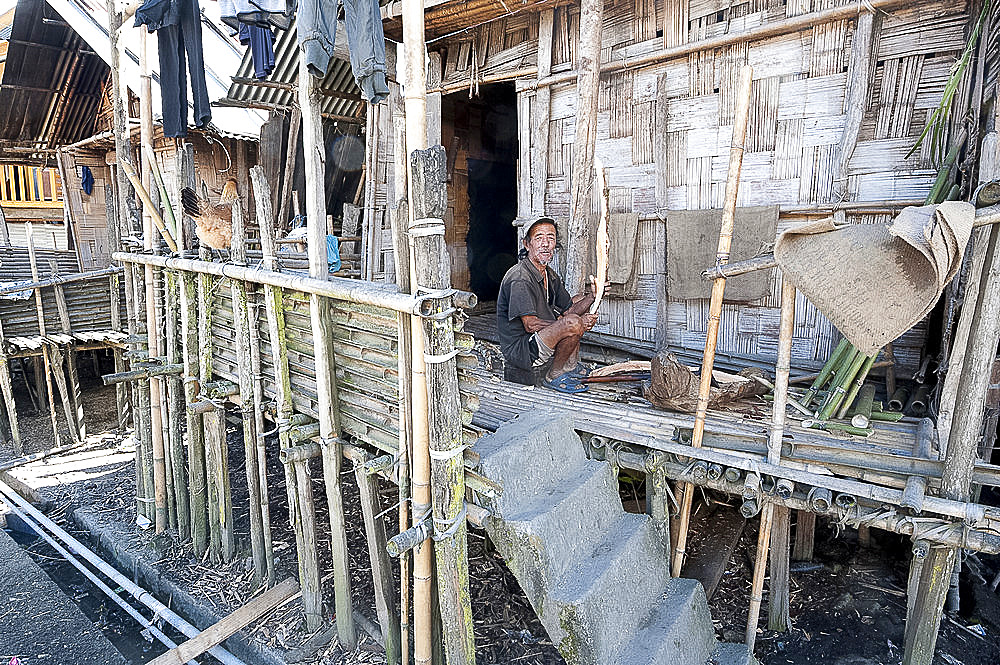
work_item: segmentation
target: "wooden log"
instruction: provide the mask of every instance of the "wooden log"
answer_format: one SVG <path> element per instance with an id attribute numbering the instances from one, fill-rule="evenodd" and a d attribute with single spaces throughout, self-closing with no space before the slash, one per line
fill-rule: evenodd
<path id="1" fill-rule="evenodd" d="M 45 386 L 53 434 L 53 442 L 56 447 L 60 446 L 60 441 L 52 384 L 52 371 L 50 355 L 47 344 L 42 347 L 43 370 L 45 381 Z M 30 222 L 25 224 L 25 231 L 33 282 L 38 280 L 38 270 L 33 241 L 32 226 Z M 40 290 L 34 288 L 34 294 L 39 331 L 39 335 L 44 338 L 46 333 L 42 300 Z M 39 379 L 36 365 L 36 381 Z"/>
<path id="2" fill-rule="evenodd" d="M 717 264 L 728 264 L 744 145 L 749 114 L 752 69 L 748 66 L 742 70 L 737 95 L 737 104 L 730 155 L 722 224 L 719 237 L 717 256 Z M 691 447 L 701 447 L 703 438 L 709 398 L 711 378 L 717 341 L 725 283 L 725 278 L 714 281 L 711 297 L 707 337 L 703 357 L 697 409 Z M 685 554 L 688 525 L 694 488 L 690 483 L 684 484 L 678 526 L 677 544 L 673 554 L 672 574 L 676 577 L 680 576 Z"/>
<path id="3" fill-rule="evenodd" d="M 475 651 L 469 585 L 466 527 L 463 513 L 465 498 L 462 427 L 459 400 L 454 326 L 448 313 L 454 309 L 451 298 L 447 296 L 429 300 L 430 315 L 423 320 L 427 394 L 432 503 L 439 605 L 443 623 L 448 629 L 443 633 L 448 663 L 475 663 Z M 444 148 L 437 146 L 425 151 L 411 151 L 411 203 L 418 230 L 412 230 L 414 281 L 412 287 L 432 292 L 450 289 L 450 260 L 445 242 L 443 217 L 446 203 L 446 162 Z"/>
<path id="4" fill-rule="evenodd" d="M 790 554 L 790 511 L 786 506 L 774 507 L 770 549 L 770 580 L 768 600 L 768 629 L 777 632 L 786 632 L 789 626 L 789 605 L 790 593 L 789 586 L 790 576 L 789 572 Z"/>
<path id="5" fill-rule="evenodd" d="M 286 450 L 291 447 L 289 432 L 293 415 L 292 392 L 289 368 L 283 293 L 281 288 L 270 285 L 264 285 L 264 298 L 273 368 L 275 373 L 276 393 L 276 420 L 280 450 Z M 305 537 L 297 474 L 292 465 L 283 465 L 285 470 L 286 488 L 288 499 L 289 520 L 295 534 L 299 577 L 303 589 L 320 589 L 319 569 L 309 564 L 318 560 L 315 541 Z M 265 214 L 258 217 L 264 268 L 274 270 L 276 266 L 275 221 Z M 319 617 L 311 620 L 318 625 L 322 620 L 321 599 L 311 592 L 302 596 L 307 616 Z M 250 175 L 257 201 L 267 196 L 269 189 L 262 171 L 256 167 L 251 170 Z M 304 472 L 311 483 L 307 467 Z"/>
<path id="6" fill-rule="evenodd" d="M 300 591 L 293 578 L 288 578 L 281 583 L 267 590 L 197 635 L 149 662 L 148 665 L 182 665 L 203 654 L 249 624 L 258 619 L 291 598 Z"/>
<path id="7" fill-rule="evenodd" d="M 248 494 L 251 545 L 255 577 L 258 583 L 265 582 L 268 574 L 264 529 L 270 530 L 269 524 L 265 527 L 262 511 L 260 468 L 261 461 L 258 457 L 258 432 L 256 426 L 253 380 L 250 355 L 250 321 L 246 283 L 238 280 L 230 280 L 235 330 L 235 349 L 238 367 L 240 403 Z M 241 200 L 237 197 L 232 203 L 232 234 L 230 254 L 233 263 L 246 265 L 246 232 Z"/>
<path id="8" fill-rule="evenodd" d="M 302 577 L 309 585 L 302 587 L 303 604 L 305 609 L 307 626 L 315 626 L 314 631 L 322 625 L 322 590 L 319 572 L 318 549 L 316 537 L 315 511 L 311 475 L 308 468 L 308 461 L 298 461 L 287 464 L 292 468 L 296 478 L 296 487 L 298 492 L 299 516 L 301 523 L 303 546 L 299 554 L 299 566 L 307 573 Z"/>
<path id="9" fill-rule="evenodd" d="M 974 305 L 961 377 L 959 382 L 948 448 L 945 458 L 940 490 L 941 497 L 957 501 L 969 501 L 973 467 L 977 457 L 977 447 L 983 419 L 985 401 L 1000 333 L 1000 251 L 997 246 L 1000 228 L 992 228 L 990 235 L 980 287 L 975 300 L 967 299 L 967 305 Z M 905 665 L 928 665 L 932 662 L 943 609 L 957 555 L 956 547 L 932 548 L 922 567 L 917 595 L 915 599 L 911 618 L 906 627 Z"/>
<path id="10" fill-rule="evenodd" d="M 779 556 L 783 557 L 782 565 L 771 571 L 771 610 L 776 615 L 771 625 L 787 627 L 788 605 L 788 541 L 790 513 L 787 509 L 775 511 L 774 503 L 766 503 L 762 511 L 750 597 L 750 608 L 745 642 L 752 654 L 755 641 L 772 528 L 776 520 L 781 539 Z M 788 279 L 782 279 L 780 324 L 777 362 L 775 368 L 775 395 L 769 432 L 767 462 L 776 466 L 780 463 L 782 440 L 785 427 L 792 340 L 795 320 L 795 288 Z"/>
<path id="11" fill-rule="evenodd" d="M 316 380 L 318 404 L 317 408 L 323 446 L 331 450 L 323 455 L 326 492 L 330 510 L 331 534 L 338 638 L 344 649 L 353 650 L 357 640 L 351 605 L 345 524 L 340 479 L 341 452 L 338 443 L 340 435 L 338 418 L 339 406 L 337 394 L 332 332 L 327 299 L 310 294 L 310 313 L 315 351 Z M 299 104 L 302 111 L 303 149 L 305 157 L 306 209 L 310 276 L 315 279 L 328 279 L 329 271 L 326 250 L 326 221 L 324 178 L 325 169 L 319 88 L 321 83 L 308 71 L 305 59 L 300 53 L 299 70 Z"/>
<path id="12" fill-rule="evenodd" d="M 567 250 L 565 284 L 570 293 L 581 293 L 586 287 L 591 268 L 589 261 L 591 251 L 592 191 L 594 180 L 594 159 L 596 147 L 599 91 L 601 68 L 601 42 L 603 11 L 603 2 L 599 0 L 583 0 L 581 6 L 577 61 L 578 65 L 576 116 L 571 183 L 570 217 L 567 232 Z"/>
<path id="13" fill-rule="evenodd" d="M 386 549 L 387 538 L 384 524 L 381 516 L 383 512 L 375 475 L 369 472 L 367 465 L 371 458 L 363 452 L 354 462 L 355 477 L 358 485 L 374 586 L 376 609 L 382 633 L 387 663 L 391 665 L 398 665 L 400 661 L 400 628 L 397 618 L 394 583 Z"/>
<path id="14" fill-rule="evenodd" d="M 296 155 L 298 151 L 300 125 L 301 127 L 301 111 L 298 106 L 294 106 L 290 115 L 289 131 L 287 140 L 285 165 L 282 171 L 282 180 L 280 184 L 279 199 L 275 222 L 275 231 L 280 232 L 284 230 L 289 207 L 292 197 L 292 192 Z"/>

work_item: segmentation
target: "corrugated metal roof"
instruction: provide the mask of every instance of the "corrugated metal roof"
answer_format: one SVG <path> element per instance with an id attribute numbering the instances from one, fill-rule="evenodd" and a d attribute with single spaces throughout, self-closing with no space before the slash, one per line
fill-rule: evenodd
<path id="1" fill-rule="evenodd" d="M 246 102 L 289 107 L 295 103 L 296 95 L 294 88 L 298 74 L 298 55 L 296 25 L 294 20 L 289 30 L 275 32 L 275 69 L 266 80 L 285 85 L 281 88 L 233 83 L 227 92 L 230 99 Z M 321 87 L 327 93 L 320 111 L 329 116 L 355 118 L 362 106 L 360 91 L 356 86 L 348 60 L 337 57 L 334 61 Z M 236 78 L 253 78 L 253 63 L 248 53 L 244 58 Z M 346 48 L 340 48 L 347 35 L 342 21 L 338 24 L 337 45 L 341 53 L 347 54 Z"/>
<path id="2" fill-rule="evenodd" d="M 14 17 L 0 92 L 0 139 L 20 144 L 41 144 L 52 146 L 73 142 L 93 134 L 97 111 L 100 106 L 104 82 L 109 72 L 108 68 L 101 60 L 65 22 L 41 0 L 21 0 Z"/>

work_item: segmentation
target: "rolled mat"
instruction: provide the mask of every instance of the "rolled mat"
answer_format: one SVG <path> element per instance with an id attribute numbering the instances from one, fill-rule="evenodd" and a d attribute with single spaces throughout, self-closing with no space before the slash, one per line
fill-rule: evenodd
<path id="1" fill-rule="evenodd" d="M 905 208 L 888 224 L 863 224 L 837 227 L 830 218 L 786 231 L 777 239 L 775 257 L 782 272 L 838 329 L 861 352 L 870 355 L 911 328 L 931 311 L 944 288 L 958 271 L 975 220 L 975 208 L 968 203 L 952 201 L 934 205 Z"/>

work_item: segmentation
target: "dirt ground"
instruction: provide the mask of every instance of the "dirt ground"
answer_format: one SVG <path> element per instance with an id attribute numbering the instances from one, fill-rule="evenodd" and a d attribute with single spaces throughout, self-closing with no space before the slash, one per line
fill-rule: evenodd
<path id="1" fill-rule="evenodd" d="M 909 547 L 896 536 L 873 530 L 872 548 L 860 547 L 854 529 L 837 534 L 833 526 L 819 520 L 814 561 L 792 563 L 791 630 L 785 634 L 762 630 L 758 636 L 756 653 L 762 664 L 896 665 L 901 662 Z M 480 532 L 472 531 L 468 542 L 478 662 L 485 664 L 555 665 L 563 662 L 545 635 L 511 573 Z M 235 420 L 230 422 L 229 449 L 239 555 L 230 564 L 218 565 L 193 557 L 189 548 L 174 537 L 154 537 L 136 529 L 134 536 L 159 551 L 162 571 L 225 614 L 245 602 L 256 590 L 249 561 L 247 503 L 240 428 Z M 1000 661 L 1000 598 L 992 586 L 1000 571 L 1000 558 L 981 556 L 968 559 L 963 578 L 962 613 L 946 620 L 939 638 L 935 665 L 992 665 Z M 40 489 L 59 516 L 79 505 L 91 505 L 109 519 L 134 525 L 135 474 L 129 440 L 109 436 L 99 445 L 115 460 L 82 479 L 67 475 L 63 484 L 51 483 Z M 747 614 L 750 573 L 756 544 L 757 521 L 749 521 L 710 604 L 717 634 L 727 641 L 742 641 Z M 344 474 L 353 603 L 374 620 L 374 594 L 357 490 L 351 473 Z M 294 540 L 289 527 L 283 474 L 276 456 L 268 461 L 272 521 L 279 579 L 295 574 Z M 250 626 L 252 637 L 269 645 L 295 651 L 309 642 L 299 604 L 292 603 Z M 334 644 L 298 653 L 303 662 L 322 664 L 384 663 L 384 655 L 373 639 L 363 634 L 357 650 L 347 654 Z M 84 376 L 86 411 L 91 433 L 116 427 L 115 389 L 97 385 L 93 377 Z M 19 408 L 27 453 L 51 447 L 51 424 L 46 414 L 32 415 L 26 396 Z M 324 533 L 329 527 L 319 466 L 313 469 L 319 530 Z M 713 547 L 709 529 L 694 531 L 692 547 Z M 381 490 L 385 509 L 396 503 L 396 488 L 385 483 Z M 329 550 L 321 540 L 320 555 L 324 573 L 330 571 Z M 333 613 L 332 585 L 327 584 L 327 616 Z M 624 498 L 642 501 L 630 485 Z M 0 460 L 12 457 L 10 449 L 0 449 Z M 767 627 L 766 602 L 760 626 Z M 391 536 L 395 532 L 390 522 L 385 523 Z"/>

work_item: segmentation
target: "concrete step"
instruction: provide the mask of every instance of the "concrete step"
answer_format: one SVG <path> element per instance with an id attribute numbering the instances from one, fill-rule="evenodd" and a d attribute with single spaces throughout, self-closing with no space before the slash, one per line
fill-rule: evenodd
<path id="1" fill-rule="evenodd" d="M 710 661 L 711 665 L 759 665 L 758 661 L 750 652 L 745 644 L 739 643 L 719 643 L 715 651 L 712 655 Z"/>
<path id="2" fill-rule="evenodd" d="M 477 441 L 474 448 L 481 458 L 479 469 L 483 474 L 505 486 L 498 505 L 501 510 L 505 508 L 508 497 L 513 497 L 514 505 L 547 490 L 575 472 L 576 467 L 587 460 L 582 442 L 567 418 L 546 415 L 521 417 L 499 428 L 496 432 Z"/>
<path id="3" fill-rule="evenodd" d="M 697 580 L 678 578 L 669 580 L 662 598 L 642 623 L 639 630 L 622 651 L 618 659 L 608 662 L 617 665 L 704 665 L 718 649 L 703 587 Z M 728 650 L 721 655 L 728 656 Z"/>
<path id="4" fill-rule="evenodd" d="M 620 650 L 636 633 L 653 606 L 660 601 L 668 580 L 665 547 L 659 532 L 645 516 L 622 513 L 618 521 L 604 533 L 596 548 L 589 552 L 581 548 L 576 552 L 580 563 L 562 577 L 550 593 L 559 611 L 560 624 L 569 633 L 588 635 L 588 649 L 594 660 L 582 661 L 603 664 L 613 662 Z"/>
<path id="5" fill-rule="evenodd" d="M 528 539 L 537 538 L 546 544 L 540 555 L 540 574 L 547 580 L 558 580 L 573 566 L 579 564 L 580 553 L 595 549 L 602 535 L 620 518 L 622 510 L 616 480 L 610 467 L 602 462 L 590 461 L 577 467 L 577 474 L 534 496 L 526 505 L 518 506 L 511 515 L 500 515 L 509 527 Z"/>

